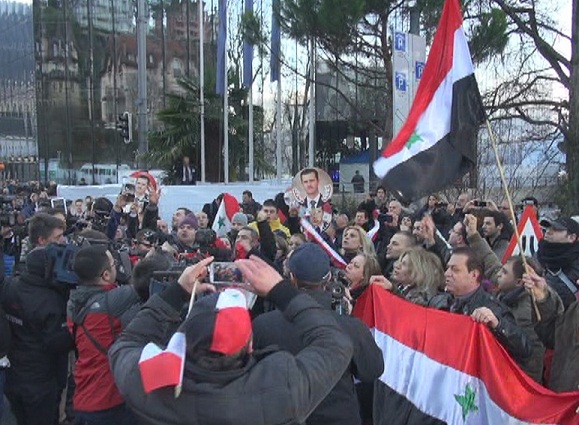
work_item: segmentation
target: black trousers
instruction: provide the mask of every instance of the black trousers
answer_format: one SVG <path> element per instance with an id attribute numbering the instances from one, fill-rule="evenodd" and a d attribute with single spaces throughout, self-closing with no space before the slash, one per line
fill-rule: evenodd
<path id="1" fill-rule="evenodd" d="M 60 394 L 56 382 L 52 384 L 40 384 L 36 386 L 29 386 L 18 388 L 10 388 L 8 385 L 5 389 L 5 394 L 10 403 L 11 409 L 18 425 L 58 425 L 58 414 L 59 398 Z"/>

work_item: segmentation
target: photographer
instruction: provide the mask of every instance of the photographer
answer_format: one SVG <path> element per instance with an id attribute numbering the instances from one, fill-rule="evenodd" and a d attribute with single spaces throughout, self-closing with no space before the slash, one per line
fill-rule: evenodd
<path id="1" fill-rule="evenodd" d="M 344 315 L 335 315 L 342 332 L 351 338 L 354 348 L 350 364 L 337 383 L 326 397 L 304 422 L 309 425 L 315 424 L 326 425 L 354 425 L 361 424 L 358 401 L 354 387 L 354 378 L 364 382 L 372 382 L 383 373 L 383 360 L 381 351 L 374 341 L 367 327 L 359 319 Z M 330 262 L 329 257 L 317 244 L 306 243 L 295 249 L 289 258 L 288 265 L 292 285 L 311 296 L 326 310 L 332 309 L 333 299 L 332 293 L 323 289 L 329 285 L 331 279 Z M 286 319 L 281 311 L 275 310 L 261 315 L 253 321 L 254 348 L 260 349 L 275 345 L 293 354 L 297 354 L 305 347 L 298 330 L 291 322 Z"/>
<path id="2" fill-rule="evenodd" d="M 197 283 L 205 276 L 211 257 L 186 269 L 177 282 L 149 300 L 109 350 L 109 359 L 115 380 L 126 400 L 143 424 L 189 424 L 193 422 L 205 424 L 269 425 L 302 423 L 336 383 L 341 372 L 347 367 L 353 352 L 352 341 L 339 329 L 334 316 L 306 294 L 301 293 L 260 258 L 238 261 L 238 266 L 254 292 L 275 303 L 303 341 L 302 350 L 295 355 L 282 351 L 259 353 L 252 350 L 251 324 L 242 293 L 233 289 L 203 297 L 194 303 L 186 320 L 181 324 L 180 310 L 196 287 L 198 293 L 209 290 L 209 285 Z M 181 395 L 176 399 L 174 388 L 154 389 L 154 385 L 143 387 L 144 367 L 139 368 L 139 360 L 146 345 L 151 342 L 165 346 L 177 330 L 183 335 L 186 343 Z"/>
<path id="3" fill-rule="evenodd" d="M 52 264 L 45 247 L 34 248 L 28 255 L 25 271 L 19 276 L 12 279 L 4 284 L 2 302 L 6 315 L 9 320 L 12 336 L 12 342 L 9 353 L 11 367 L 6 370 L 6 387 L 5 392 L 18 423 L 29 425 L 54 425 L 58 423 L 58 406 L 61 392 L 65 385 L 69 352 L 74 348 L 74 343 L 66 327 L 66 299 L 68 291 L 67 285 L 52 280 Z M 37 242 L 45 237 L 38 234 L 36 227 L 39 214 L 31 220 L 31 239 Z M 57 218 L 47 216 L 57 222 L 62 224 Z M 54 227 L 59 230 L 62 236 L 62 228 Z"/>

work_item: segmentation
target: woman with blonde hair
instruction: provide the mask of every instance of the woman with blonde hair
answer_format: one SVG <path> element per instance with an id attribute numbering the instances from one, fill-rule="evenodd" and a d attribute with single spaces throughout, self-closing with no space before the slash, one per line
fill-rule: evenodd
<path id="1" fill-rule="evenodd" d="M 394 265 L 392 276 L 392 282 L 383 276 L 371 276 L 371 282 L 391 291 L 416 304 L 426 306 L 430 305 L 432 300 L 441 292 L 445 282 L 444 275 L 444 271 L 440 259 L 434 254 L 421 248 L 413 248 L 402 253 Z"/>
<path id="2" fill-rule="evenodd" d="M 340 253 L 346 262 L 348 263 L 361 252 L 367 255 L 372 255 L 376 256 L 376 252 L 372 241 L 364 230 L 358 226 L 352 225 L 346 227 L 343 233 Z"/>

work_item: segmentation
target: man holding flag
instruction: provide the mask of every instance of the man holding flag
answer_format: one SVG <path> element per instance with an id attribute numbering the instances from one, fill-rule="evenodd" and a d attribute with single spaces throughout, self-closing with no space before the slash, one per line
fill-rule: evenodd
<path id="1" fill-rule="evenodd" d="M 308 295 L 299 291 L 262 260 L 256 257 L 236 262 L 255 293 L 273 302 L 293 326 L 303 342 L 303 349 L 294 355 L 284 351 L 254 353 L 252 349 L 252 330 L 248 311 L 234 289 L 206 296 L 194 303 L 186 320 L 181 324 L 180 312 L 184 304 L 193 293 L 209 289 L 207 285 L 199 284 L 213 258 L 211 257 L 185 270 L 181 277 L 158 296 L 152 297 L 110 349 L 109 358 L 116 383 L 129 404 L 144 424 L 238 424 L 265 425 L 302 424 L 338 381 L 349 364 L 353 353 L 352 341 L 339 327 L 332 311 L 325 309 Z M 165 350 L 147 349 L 149 340 L 164 346 L 171 340 L 177 341 Z"/>

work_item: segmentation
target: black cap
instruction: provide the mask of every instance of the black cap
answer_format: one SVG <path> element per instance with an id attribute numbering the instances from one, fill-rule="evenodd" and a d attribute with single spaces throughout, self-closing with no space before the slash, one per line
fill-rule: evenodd
<path id="1" fill-rule="evenodd" d="M 579 223 L 576 221 L 569 217 L 561 217 L 556 220 L 549 220 L 545 219 L 540 222 L 540 225 L 546 228 L 552 227 L 555 230 L 565 230 L 572 234 L 575 234 L 579 236 Z"/>

